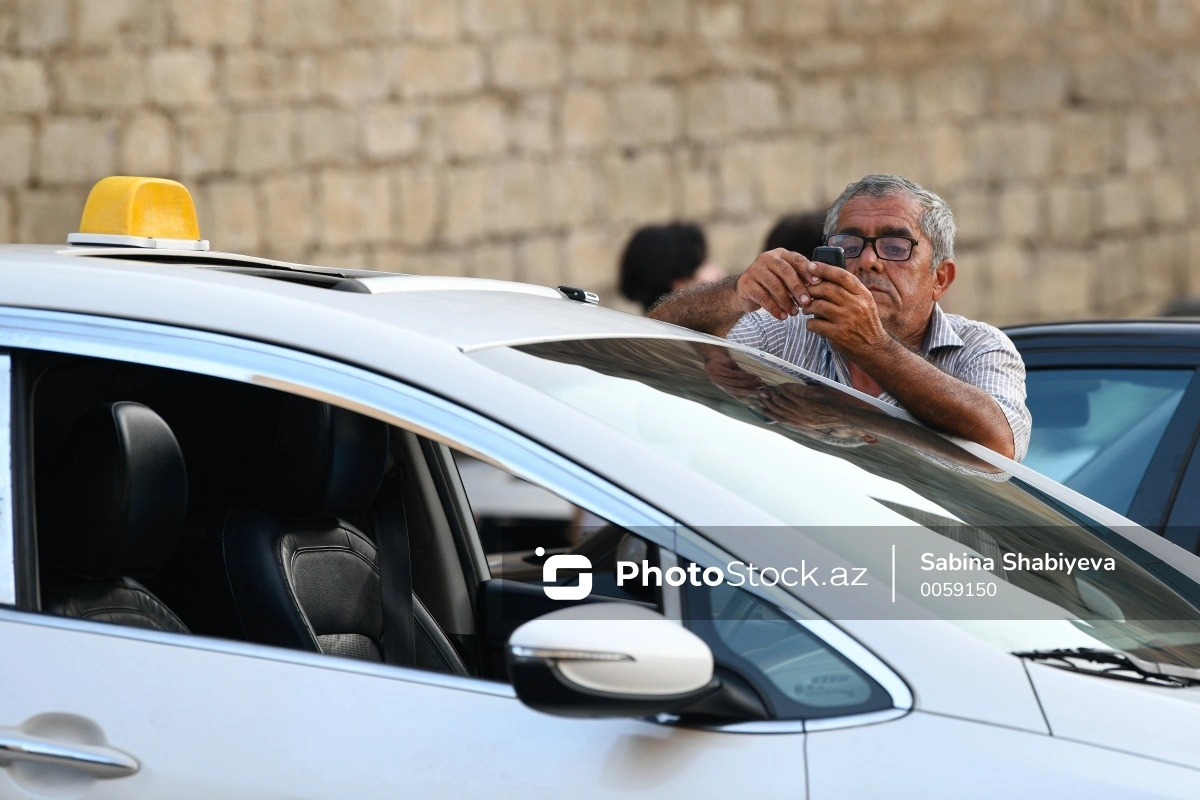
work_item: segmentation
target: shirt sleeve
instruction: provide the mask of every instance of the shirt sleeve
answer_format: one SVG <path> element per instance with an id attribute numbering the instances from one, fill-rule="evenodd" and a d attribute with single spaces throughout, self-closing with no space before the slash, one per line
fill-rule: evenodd
<path id="1" fill-rule="evenodd" d="M 729 341 L 758 349 L 778 357 L 782 357 L 787 337 L 787 326 L 785 322 L 776 319 L 763 309 L 755 312 L 744 314 L 724 337 Z"/>
<path id="2" fill-rule="evenodd" d="M 983 390 L 997 402 L 1009 423 L 1014 438 L 1014 460 L 1022 461 L 1027 453 L 1032 427 L 1032 417 L 1026 405 L 1025 366 L 1019 353 L 1008 337 L 998 330 L 987 326 L 987 330 L 976 347 L 970 347 L 971 351 L 965 362 L 958 371 L 957 377 Z"/>

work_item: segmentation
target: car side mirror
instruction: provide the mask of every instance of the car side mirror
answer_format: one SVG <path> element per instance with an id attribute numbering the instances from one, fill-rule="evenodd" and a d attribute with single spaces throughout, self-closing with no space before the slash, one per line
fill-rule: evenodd
<path id="1" fill-rule="evenodd" d="M 721 689 L 720 681 L 714 678 L 714 656 L 706 643 L 691 631 L 651 610 L 629 603 L 597 603 L 564 608 L 527 622 L 513 632 L 508 643 L 507 660 L 514 688 L 521 701 L 533 709 L 554 715 L 574 717 L 638 717 L 680 712 Z"/>

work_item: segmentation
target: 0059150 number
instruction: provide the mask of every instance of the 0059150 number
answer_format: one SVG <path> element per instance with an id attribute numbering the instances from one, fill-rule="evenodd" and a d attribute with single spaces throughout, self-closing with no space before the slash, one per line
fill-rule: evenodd
<path id="1" fill-rule="evenodd" d="M 921 584 L 920 590 L 922 597 L 994 597 L 998 591 L 995 582 L 984 582 L 925 582 Z"/>

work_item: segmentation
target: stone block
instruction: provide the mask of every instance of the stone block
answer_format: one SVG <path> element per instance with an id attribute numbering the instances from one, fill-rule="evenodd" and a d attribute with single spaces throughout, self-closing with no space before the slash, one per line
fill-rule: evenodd
<path id="1" fill-rule="evenodd" d="M 401 157 L 414 153 L 419 149 L 428 123 L 426 112 L 399 104 L 389 104 L 374 107 L 368 110 L 364 128 L 365 149 L 369 158 L 377 160 L 387 160 Z"/>
<path id="2" fill-rule="evenodd" d="M 245 182 L 221 180 L 204 186 L 199 193 L 198 212 L 200 219 L 202 235 L 211 241 L 213 249 L 254 255 L 259 252 L 263 243 L 258 196 L 253 185 Z"/>
<path id="3" fill-rule="evenodd" d="M 763 206 L 767 209 L 778 211 L 807 210 L 819 204 L 821 199 L 817 192 L 817 152 L 814 142 L 808 139 L 790 139 L 765 144 L 755 149 L 754 167 L 757 172 Z"/>
<path id="4" fill-rule="evenodd" d="M 143 59 L 131 54 L 119 53 L 112 55 L 93 57 L 72 57 L 56 59 L 53 66 L 60 107 L 68 111 L 109 110 L 128 108 L 139 105 L 143 100 L 145 82 L 142 75 L 145 71 Z"/>
<path id="5" fill-rule="evenodd" d="M 1137 303 L 1142 299 L 1147 269 L 1151 262 L 1139 257 L 1133 241 L 1129 239 L 1104 239 L 1098 243 L 1091 254 L 1098 263 L 1098 278 L 1091 287 L 1094 309 L 1099 315 L 1121 317 L 1133 316 Z"/>
<path id="6" fill-rule="evenodd" d="M 681 37 L 691 34 L 691 16 L 689 12 L 691 4 L 688 0 L 633 0 L 617 4 L 620 12 L 616 31 L 635 37 L 642 37 L 653 40 L 660 40 L 667 37 Z"/>
<path id="7" fill-rule="evenodd" d="M 1109 54 L 1091 59 L 1075 61 L 1070 86 L 1071 95 L 1081 101 L 1092 104 L 1105 105 L 1123 104 L 1133 100 L 1137 89 L 1136 69 L 1126 56 L 1115 54 Z"/>
<path id="8" fill-rule="evenodd" d="M 857 70 L 869 62 L 873 48 L 869 48 L 858 36 L 852 38 L 830 39 L 820 39 L 805 43 L 804 47 L 795 48 L 789 52 L 789 66 L 793 69 L 808 73 L 821 74 L 843 71 Z"/>
<path id="9" fill-rule="evenodd" d="M 575 43 L 567 49 L 568 73 L 573 80 L 605 85 L 620 81 L 632 75 L 633 51 L 628 42 L 610 41 L 582 41 Z"/>
<path id="10" fill-rule="evenodd" d="M 1041 205 L 1041 195 L 1036 186 L 1029 184 L 1008 184 L 1000 191 L 997 199 L 999 231 L 1008 242 L 1033 239 L 1041 233 L 1041 223 L 1044 217 Z"/>
<path id="11" fill-rule="evenodd" d="M 456 277 L 469 275 L 466 252 L 439 250 L 432 252 L 418 252 L 384 249 L 377 252 L 375 268 L 385 271 L 427 276 L 447 276 Z"/>
<path id="12" fill-rule="evenodd" d="M 461 12 L 462 25 L 466 32 L 481 38 L 488 39 L 503 35 L 527 32 L 531 27 L 533 20 L 531 9 L 523 2 L 511 0 L 464 0 Z"/>
<path id="13" fill-rule="evenodd" d="M 391 214 L 388 181 L 385 175 L 374 172 L 326 171 L 318 178 L 319 218 L 322 224 L 321 244 L 332 247 L 381 243 L 391 238 Z"/>
<path id="14" fill-rule="evenodd" d="M 339 45 L 341 29 L 338 23 L 339 9 L 339 0 L 259 0 L 261 25 L 260 32 L 263 44 L 271 48 L 281 50 L 304 50 Z"/>
<path id="15" fill-rule="evenodd" d="M 492 52 L 492 80 L 495 85 L 504 89 L 517 90 L 542 89 L 556 86 L 561 83 L 564 75 L 564 54 L 558 42 L 548 37 L 523 37 L 502 42 L 496 45 Z"/>
<path id="16" fill-rule="evenodd" d="M 1148 222 L 1159 227 L 1183 223 L 1189 220 L 1188 185 L 1183 177 L 1175 173 L 1161 173 L 1150 177 L 1145 183 L 1143 190 L 1148 201 L 1150 216 Z"/>
<path id="17" fill-rule="evenodd" d="M 752 0 L 749 7 L 748 24 L 750 31 L 760 37 L 772 37 L 803 38 L 814 37 L 824 33 L 829 29 L 831 18 L 831 6 L 829 0 Z"/>
<path id="18" fill-rule="evenodd" d="M 604 180 L 602 172 L 594 162 L 580 159 L 568 159 L 554 162 L 548 166 L 548 221 L 552 226 L 568 228 L 598 221 L 604 204 Z"/>
<path id="19" fill-rule="evenodd" d="M 562 123 L 563 146 L 570 150 L 586 149 L 605 145 L 609 140 L 611 128 L 609 108 L 606 96 L 603 92 L 590 89 L 573 89 L 566 92 L 563 100 Z"/>
<path id="20" fill-rule="evenodd" d="M 1142 200 L 1142 193 L 1134 180 L 1124 177 L 1115 177 L 1104 180 L 1100 185 L 1100 224 L 1103 231 L 1130 231 L 1139 229 L 1145 222 L 1145 209 Z"/>
<path id="21" fill-rule="evenodd" d="M 865 78 L 849 81 L 847 95 L 848 123 L 867 129 L 904 121 L 908 116 L 913 103 L 910 94 L 910 87 L 897 77 L 873 74 Z"/>
<path id="22" fill-rule="evenodd" d="M 71 183 L 90 184 L 101 178 L 114 173 L 116 132 L 113 123 L 82 118 L 52 118 L 43 125 L 38 145 L 36 179 L 45 184 Z"/>
<path id="23" fill-rule="evenodd" d="M 745 13 L 743 4 L 726 0 L 705 0 L 695 6 L 696 26 L 699 35 L 704 39 L 730 39 L 743 34 L 745 26 Z"/>
<path id="24" fill-rule="evenodd" d="M 168 38 L 169 21 L 166 6 L 158 0 L 77 0 L 73 39 L 76 44 L 97 48 L 115 49 L 113 45 L 129 47 L 161 46 Z"/>
<path id="25" fill-rule="evenodd" d="M 0 108 L 9 113 L 25 113 L 43 111 L 49 107 L 50 97 L 44 66 L 39 61 L 32 59 L 14 59 L 2 58 L 0 62 Z"/>
<path id="26" fill-rule="evenodd" d="M 249 44 L 257 31 L 253 4 L 242 0 L 207 0 L 200 2 L 193 0 L 169 0 L 167 7 L 171 27 L 175 35 L 184 43 L 199 46 L 237 46 Z M 101 0 L 91 5 L 103 5 L 108 0 Z"/>
<path id="27" fill-rule="evenodd" d="M 362 151 L 360 128 L 357 116 L 343 110 L 315 107 L 297 111 L 298 144 L 300 161 L 306 165 L 326 165 L 349 164 L 356 161 Z M 382 123 L 389 122 L 385 118 Z"/>
<path id="28" fill-rule="evenodd" d="M 718 140 L 740 133 L 759 133 L 776 131 L 782 123 L 778 94 L 771 84 L 752 78 L 710 79 L 690 85 L 687 90 L 685 105 L 685 128 L 689 137 L 704 141 Z"/>
<path id="29" fill-rule="evenodd" d="M 490 186 L 490 172 L 481 166 L 467 166 L 447 169 L 445 175 L 445 214 L 442 237 L 445 244 L 455 245 L 474 240 L 482 235 L 488 223 L 486 203 Z"/>
<path id="30" fill-rule="evenodd" d="M 1052 111 L 1066 105 L 1069 76 L 1065 66 L 1059 63 L 1041 64 L 1034 63 L 1014 64 L 1008 63 L 997 70 L 994 79 L 997 92 L 998 111 L 1023 113 Z"/>
<path id="31" fill-rule="evenodd" d="M 120 171 L 127 175 L 172 176 L 177 174 L 175 134 L 174 127 L 168 118 L 160 114 L 147 112 L 137 115 L 124 125 L 120 141 Z"/>
<path id="32" fill-rule="evenodd" d="M 177 118 L 180 172 L 185 178 L 199 177 L 227 171 L 230 167 L 233 142 L 233 123 L 229 114 L 220 110 L 180 114 Z"/>
<path id="33" fill-rule="evenodd" d="M 17 17 L 16 40 L 18 48 L 22 50 L 46 50 L 66 43 L 70 37 L 72 16 L 69 0 L 16 0 Z"/>
<path id="34" fill-rule="evenodd" d="M 0 186 L 20 187 L 27 183 L 30 177 L 34 160 L 34 134 L 32 125 L 24 122 L 0 123 L 0 153 L 4 153 L 0 160 Z"/>
<path id="35" fill-rule="evenodd" d="M 462 19 L 459 12 L 458 4 L 441 0 L 410 0 L 408 12 L 408 33 L 417 40 L 446 41 L 458 38 L 462 28 Z"/>
<path id="36" fill-rule="evenodd" d="M 489 169 L 487 201 L 485 207 L 486 231 L 490 233 L 507 234 L 535 231 L 546 224 L 548 200 L 546 188 L 548 181 L 547 168 L 533 161 L 503 162 Z"/>
<path id="37" fill-rule="evenodd" d="M 294 121 L 293 111 L 285 109 L 267 109 L 241 112 L 236 116 L 233 147 L 233 164 L 236 171 L 242 174 L 255 174 L 285 169 L 293 166 L 294 160 L 292 149 Z"/>
<path id="38" fill-rule="evenodd" d="M 1047 195 L 1047 217 L 1051 241 L 1074 245 L 1084 245 L 1090 241 L 1096 229 L 1097 205 L 1095 196 L 1088 186 L 1075 183 L 1058 183 L 1050 186 Z"/>
<path id="39" fill-rule="evenodd" d="M 718 176 L 717 187 L 718 209 L 726 214 L 743 215 L 759 209 L 761 205 L 760 160 L 762 156 L 757 145 L 751 144 L 735 144 L 720 151 L 718 155 Z"/>
<path id="40" fill-rule="evenodd" d="M 313 180 L 305 175 L 291 175 L 265 179 L 260 186 L 262 240 L 274 252 L 302 252 L 313 244 L 318 223 L 313 214 Z"/>
<path id="41" fill-rule="evenodd" d="M 986 71 L 980 67 L 967 64 L 954 64 L 926 69 L 918 73 L 914 81 L 914 110 L 918 120 L 936 121 L 951 118 L 970 118 L 982 115 L 985 111 L 990 83 Z"/>
<path id="42" fill-rule="evenodd" d="M 614 136 L 618 143 L 630 145 L 665 143 L 675 140 L 681 134 L 681 115 L 679 99 L 675 90 L 667 86 L 643 84 L 616 90 L 614 94 L 615 124 Z"/>
<path id="43" fill-rule="evenodd" d="M 1160 140 L 1166 157 L 1166 163 L 1177 169 L 1192 170 L 1200 161 L 1200 136 L 1195 135 L 1200 128 L 1200 111 L 1194 107 L 1188 106 L 1169 110 L 1161 115 L 1162 125 L 1162 135 Z"/>
<path id="44" fill-rule="evenodd" d="M 662 220 L 675 216 L 670 168 L 670 164 L 665 154 L 649 153 L 633 157 L 621 155 L 610 156 L 605 162 L 606 174 L 608 214 L 611 220 L 643 223 L 650 220 Z"/>
<path id="45" fill-rule="evenodd" d="M 924 128 L 927 143 L 926 164 L 931 184 L 940 187 L 951 187 L 966 179 L 970 173 L 970 165 L 967 155 L 966 137 L 962 129 L 955 125 L 933 125 Z"/>
<path id="46" fill-rule="evenodd" d="M 1033 257 L 1026 249 L 1007 244 L 989 247 L 983 254 L 988 272 L 989 297 L 987 302 L 990 322 L 997 325 L 1005 325 L 1026 322 L 1036 319 L 1036 304 L 1030 297 L 1038 291 L 1038 287 L 1031 274 Z"/>
<path id="47" fill-rule="evenodd" d="M 994 196 L 988 190 L 975 187 L 964 187 L 946 195 L 945 199 L 953 212 L 957 227 L 957 242 L 968 246 L 985 243 L 993 240 L 997 222 L 997 214 Z"/>
<path id="48" fill-rule="evenodd" d="M 319 54 L 316 59 L 317 86 L 320 96 L 346 106 L 356 106 L 362 103 L 381 99 L 388 94 L 388 75 L 384 69 L 382 55 L 377 51 L 366 49 L 348 49 Z"/>
<path id="49" fill-rule="evenodd" d="M 766 216 L 758 216 L 736 221 L 720 221 L 710 224 L 707 229 L 710 259 L 723 266 L 733 275 L 747 268 L 761 252 L 764 235 L 773 220 Z"/>
<path id="50" fill-rule="evenodd" d="M 970 319 L 985 320 L 990 317 L 989 299 L 990 295 L 990 278 L 987 264 L 980 251 L 969 248 L 956 249 L 956 277 L 939 304 L 943 310 L 949 313 L 962 315 Z"/>
<path id="51" fill-rule="evenodd" d="M 310 99 L 314 93 L 315 75 L 315 62 L 311 59 L 259 50 L 249 50 L 228 53 L 222 60 L 220 84 L 224 98 L 236 105 L 255 105 Z"/>
<path id="52" fill-rule="evenodd" d="M 1118 142 L 1118 120 L 1104 111 L 1089 112 L 1070 112 L 1059 121 L 1057 133 L 1058 144 L 1055 165 L 1061 174 L 1072 177 L 1108 174 L 1117 162 Z"/>
<path id="53" fill-rule="evenodd" d="M 642 80 L 653 81 L 659 80 L 684 81 L 715 72 L 712 49 L 697 47 L 693 41 L 686 39 L 638 43 L 633 49 L 630 74 Z"/>
<path id="54" fill-rule="evenodd" d="M 516 247 L 517 271 L 517 279 L 523 282 L 545 286 L 555 287 L 563 283 L 562 274 L 565 257 L 563 243 L 559 237 L 549 236 L 538 236 L 520 240 Z"/>
<path id="55" fill-rule="evenodd" d="M 711 216 L 716 208 L 716 192 L 714 176 L 715 169 L 707 156 L 699 151 L 682 151 L 674 154 L 672 158 L 672 168 L 675 196 L 679 198 L 680 216 L 686 219 L 703 219 Z"/>
<path id="56" fill-rule="evenodd" d="M 603 228 L 591 228 L 573 231 L 567 235 L 564 248 L 565 258 L 560 273 L 563 282 L 569 285 L 586 289 L 611 282 L 611 276 L 616 267 L 620 253 L 621 240 L 613 236 L 611 231 Z"/>
<path id="57" fill-rule="evenodd" d="M 412 45 L 405 50 L 400 68 L 402 93 L 410 97 L 433 97 L 460 94 L 476 90 L 482 86 L 484 74 L 483 58 L 479 50 L 471 45 Z"/>
<path id="58" fill-rule="evenodd" d="M 440 130 L 438 138 L 448 155 L 458 158 L 473 158 L 503 153 L 508 147 L 509 122 L 503 102 L 494 97 L 486 96 L 471 99 L 443 109 L 438 116 Z"/>
<path id="59" fill-rule="evenodd" d="M 14 208 L 8 196 L 4 194 L 0 194 L 0 242 L 10 243 L 15 241 Z"/>
<path id="60" fill-rule="evenodd" d="M 1032 292 L 1032 300 L 1038 319 L 1077 319 L 1089 317 L 1093 314 L 1091 286 L 1104 278 L 1095 267 L 1093 258 L 1076 248 L 1037 251 L 1035 258 L 1036 291 Z"/>
<path id="61" fill-rule="evenodd" d="M 86 197 L 77 187 L 66 189 L 32 189 L 21 192 L 20 202 L 16 203 L 16 232 L 15 241 L 22 243 L 40 243 L 65 244 L 68 234 L 78 230 Z"/>
<path id="62" fill-rule="evenodd" d="M 557 142 L 557 96 L 550 93 L 535 94 L 531 93 L 523 93 L 520 98 L 512 122 L 511 131 L 513 140 L 518 152 L 548 154 L 555 150 Z"/>
<path id="63" fill-rule="evenodd" d="M 475 246 L 465 253 L 463 259 L 464 269 L 462 274 L 480 278 L 510 281 L 516 280 L 518 269 L 517 265 L 516 246 L 510 243 L 496 244 L 489 243 Z"/>
<path id="64" fill-rule="evenodd" d="M 848 117 L 847 88 L 845 83 L 838 79 L 812 79 L 790 84 L 787 91 L 790 110 L 790 121 L 793 128 L 803 131 L 840 132 L 844 131 Z"/>
<path id="65" fill-rule="evenodd" d="M 169 50 L 152 54 L 147 61 L 147 97 L 162 107 L 177 108 L 211 104 L 215 101 L 215 72 L 213 58 L 207 50 Z"/>
<path id="66" fill-rule="evenodd" d="M 1132 111 L 1122 118 L 1123 138 L 1122 165 L 1126 172 L 1135 173 L 1150 171 L 1161 165 L 1163 160 L 1161 135 L 1149 113 Z"/>
<path id="67" fill-rule="evenodd" d="M 430 245 L 436 238 L 441 221 L 442 200 L 441 180 L 436 172 L 427 166 L 416 166 L 399 169 L 393 176 L 392 181 L 393 235 L 404 245 Z"/>
<path id="68" fill-rule="evenodd" d="M 379 43 L 390 42 L 409 32 L 410 20 L 408 16 L 412 10 L 410 0 L 339 0 L 335 20 L 337 38 L 348 43 Z"/>
<path id="69" fill-rule="evenodd" d="M 973 176 L 978 179 L 993 180 L 1044 178 L 1050 174 L 1053 154 L 1051 127 L 1046 121 L 982 121 L 968 131 L 967 146 Z"/>
<path id="70" fill-rule="evenodd" d="M 384 267 L 375 265 L 366 248 L 356 248 L 352 247 L 340 248 L 317 247 L 313 249 L 306 259 L 307 263 L 330 268 L 345 269 L 383 269 Z M 397 268 L 390 271 L 402 271 Z M 383 254 L 381 250 L 380 254 L 381 258 Z"/>

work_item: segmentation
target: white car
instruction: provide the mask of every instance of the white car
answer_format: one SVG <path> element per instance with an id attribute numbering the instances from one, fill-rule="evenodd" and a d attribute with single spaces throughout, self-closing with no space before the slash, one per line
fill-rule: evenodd
<path id="1" fill-rule="evenodd" d="M 723 341 L 595 306 L 586 293 L 491 281 L 380 274 L 286 264 L 203 249 L 181 186 L 123 178 L 96 189 L 72 245 L 0 247 L 0 798 L 726 797 L 1200 797 L 1200 571 L 1196 557 L 1073 492 L 980 447 L 935 436 L 882 404 Z M 504 554 L 534 574 L 492 577 L 455 454 L 498 468 L 609 524 L 575 546 Z"/>

